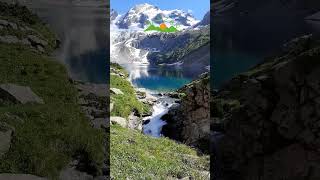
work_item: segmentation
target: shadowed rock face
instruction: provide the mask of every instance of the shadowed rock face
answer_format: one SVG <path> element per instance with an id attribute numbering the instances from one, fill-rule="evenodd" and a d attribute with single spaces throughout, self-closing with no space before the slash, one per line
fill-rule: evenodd
<path id="1" fill-rule="evenodd" d="M 217 142 L 213 135 L 211 140 L 216 142 L 213 151 L 217 153 L 218 158 L 213 158 L 213 167 L 218 165 L 218 173 L 225 179 L 258 179 L 267 180 L 290 179 L 319 179 L 320 164 L 319 160 L 320 134 L 319 127 L 320 121 L 320 60 L 320 43 L 311 36 L 303 36 L 284 45 L 282 53 L 267 60 L 249 71 L 234 78 L 213 96 L 211 106 L 213 131 L 223 133 Z"/>
<path id="2" fill-rule="evenodd" d="M 209 149 L 210 125 L 210 117 L 209 119 L 210 111 L 209 107 L 210 87 L 209 76 L 207 73 L 203 75 L 199 79 L 192 82 L 178 91 L 186 95 L 182 98 L 180 106 L 176 106 L 172 107 L 166 115 L 162 119 L 166 121 L 167 125 L 163 126 L 162 133 L 166 136 L 176 140 L 181 141 L 188 145 L 194 146 L 207 153 Z"/>

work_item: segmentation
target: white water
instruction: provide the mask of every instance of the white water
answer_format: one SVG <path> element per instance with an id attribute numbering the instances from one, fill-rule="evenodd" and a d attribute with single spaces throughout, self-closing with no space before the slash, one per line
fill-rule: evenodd
<path id="1" fill-rule="evenodd" d="M 161 117 L 167 113 L 170 107 L 171 106 L 167 106 L 161 102 L 156 102 L 158 103 L 153 106 L 153 112 L 152 116 L 151 116 L 144 118 L 144 120 L 149 119 L 150 121 L 148 124 L 144 125 L 143 129 L 143 133 L 154 137 L 160 137 L 162 136 L 161 131 L 163 126 L 167 124 L 165 121 L 161 120 Z"/>

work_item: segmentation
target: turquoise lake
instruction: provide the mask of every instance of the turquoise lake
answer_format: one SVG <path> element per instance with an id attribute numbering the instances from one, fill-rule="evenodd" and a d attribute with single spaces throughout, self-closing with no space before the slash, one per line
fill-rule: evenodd
<path id="1" fill-rule="evenodd" d="M 193 69 L 184 69 L 180 67 L 172 66 L 162 66 L 152 67 L 144 65 L 126 64 L 120 64 L 124 66 L 129 73 L 129 78 L 135 87 L 142 88 L 155 92 L 164 92 L 173 91 L 178 89 L 182 87 L 186 84 L 197 78 L 201 73 L 199 70 Z"/>

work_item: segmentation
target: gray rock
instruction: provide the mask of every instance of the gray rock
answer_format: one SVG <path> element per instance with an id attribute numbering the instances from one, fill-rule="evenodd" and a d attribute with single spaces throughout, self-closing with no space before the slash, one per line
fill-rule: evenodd
<path id="1" fill-rule="evenodd" d="M 98 84 L 84 83 L 79 83 L 75 86 L 81 91 L 80 93 L 84 95 L 87 95 L 91 93 L 97 96 L 102 97 L 108 97 L 108 92 L 109 86 L 106 84 Z"/>
<path id="2" fill-rule="evenodd" d="M 0 25 L 4 26 L 8 26 L 9 24 L 10 23 L 6 20 L 4 20 L 0 19 Z"/>
<path id="3" fill-rule="evenodd" d="M 0 87 L 0 99 L 1 99 L 15 103 L 28 104 L 26 103 L 44 104 L 44 101 L 32 91 L 30 87 L 27 87 L 14 84 L 1 84 Z"/>
<path id="4" fill-rule="evenodd" d="M 16 23 L 9 22 L 9 25 L 12 29 L 17 30 L 18 30 L 18 27 Z"/>
<path id="5" fill-rule="evenodd" d="M 15 36 L 10 35 L 6 35 L 4 36 L 0 36 L 0 42 L 11 44 L 21 43 L 20 42 L 20 40 Z"/>
<path id="6" fill-rule="evenodd" d="M 13 128 L 9 127 L 8 125 L 4 123 L 0 123 L 0 158 L 10 149 L 11 141 L 13 132 Z"/>
<path id="7" fill-rule="evenodd" d="M 105 128 L 103 129 L 105 129 L 109 127 L 110 121 L 109 123 L 109 118 L 96 118 L 92 120 L 93 127 L 97 129 Z"/>
<path id="8" fill-rule="evenodd" d="M 114 103 L 110 103 L 110 113 L 112 111 L 114 107 Z"/>
<path id="9" fill-rule="evenodd" d="M 110 92 L 117 95 L 123 95 L 124 94 L 120 89 L 114 88 L 110 88 Z"/>
<path id="10" fill-rule="evenodd" d="M 315 21 L 320 21 L 320 11 L 312 15 L 308 16 L 305 18 L 306 20 Z"/>
<path id="11" fill-rule="evenodd" d="M 42 46 L 38 45 L 37 44 L 36 48 L 38 51 L 43 53 L 44 52 L 45 52 L 44 48 Z"/>
<path id="12" fill-rule="evenodd" d="M 59 176 L 59 180 L 93 180 L 93 176 L 86 174 L 88 173 L 82 172 L 81 172 L 77 170 L 74 168 L 67 168 L 61 171 Z"/>
<path id="13" fill-rule="evenodd" d="M 125 128 L 127 127 L 127 120 L 126 119 L 121 117 L 111 116 L 110 119 L 110 123 L 113 124 L 117 124 Z"/>
<path id="14" fill-rule="evenodd" d="M 26 39 L 21 40 L 21 42 L 23 45 L 27 45 L 30 46 L 31 44 L 31 43 L 28 39 L 24 38 Z"/>
<path id="15" fill-rule="evenodd" d="M 142 126 L 142 123 L 139 117 L 135 116 L 134 113 L 131 113 L 128 118 L 128 128 L 132 129 L 143 130 L 139 128 L 143 127 Z"/>
<path id="16" fill-rule="evenodd" d="M 47 180 L 47 178 L 40 177 L 28 174 L 15 174 L 3 173 L 5 174 L 0 174 L 0 180 Z"/>
<path id="17" fill-rule="evenodd" d="M 48 44 L 49 43 L 45 41 L 34 35 L 28 35 L 27 37 L 29 41 L 30 41 L 33 46 L 37 46 L 39 45 L 43 47 L 47 46 Z"/>

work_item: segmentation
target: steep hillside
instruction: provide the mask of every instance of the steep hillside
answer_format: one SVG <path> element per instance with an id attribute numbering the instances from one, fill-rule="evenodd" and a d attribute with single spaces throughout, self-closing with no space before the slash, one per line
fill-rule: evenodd
<path id="1" fill-rule="evenodd" d="M 209 55 L 210 27 L 206 27 L 198 30 L 192 30 L 179 33 L 165 39 L 163 39 L 160 35 L 157 37 L 161 43 L 165 44 L 166 50 L 163 49 L 158 52 L 152 52 L 148 54 L 148 58 L 151 63 L 156 65 L 165 64 L 171 64 L 179 62 L 184 65 L 187 66 L 193 63 L 205 64 L 200 68 L 203 68 L 208 65 L 210 61 Z M 201 49 L 199 48 L 205 48 L 204 54 L 197 54 L 196 58 L 192 58 L 192 54 Z M 170 47 L 170 41 L 176 45 Z M 201 60 L 202 56 L 204 59 Z"/>
<path id="2" fill-rule="evenodd" d="M 27 8 L 15 5 L 8 5 L 4 3 L 0 3 L 0 116 L 0 179 L 20 176 L 12 174 L 32 174 L 52 178 L 59 177 L 61 170 L 67 167 L 72 160 L 75 173 L 81 173 L 75 170 L 84 169 L 86 173 L 96 176 L 100 175 L 103 157 L 103 135 L 100 130 L 93 129 L 78 104 L 78 92 L 69 79 L 66 69 L 49 56 L 58 43 L 54 34 L 38 17 L 30 12 Z M 71 179 L 68 175 L 65 179 Z"/>
<path id="3" fill-rule="evenodd" d="M 182 88 L 177 91 L 182 94 L 183 94 L 180 105 L 171 107 L 167 114 L 161 118 L 168 123 L 162 127 L 162 133 L 167 137 L 177 140 L 191 146 L 198 147 L 202 152 L 209 153 L 210 129 L 210 109 L 209 105 L 210 89 L 210 77 L 208 73 L 205 73 L 197 79 L 186 85 Z"/>
<path id="4" fill-rule="evenodd" d="M 242 74 L 235 77 L 216 93 L 213 95 L 211 107 L 212 129 L 212 151 L 216 153 L 212 162 L 216 177 L 220 176 L 226 179 L 260 179 L 267 180 L 290 179 L 301 179 L 312 180 L 320 178 L 319 173 L 320 164 L 318 160 L 320 158 L 319 149 L 320 144 L 319 137 L 319 123 L 320 71 L 320 41 L 310 36 L 303 36 L 285 44 L 281 53 L 267 60 L 263 63 Z"/>

